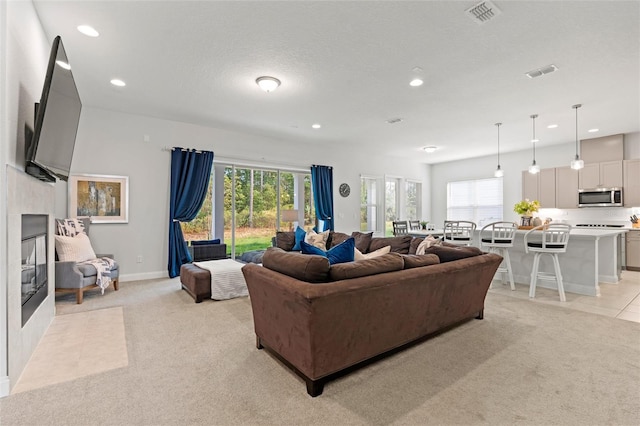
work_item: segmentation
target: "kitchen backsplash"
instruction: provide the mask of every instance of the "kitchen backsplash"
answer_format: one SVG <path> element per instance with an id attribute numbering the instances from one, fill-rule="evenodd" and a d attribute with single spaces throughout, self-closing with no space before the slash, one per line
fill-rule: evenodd
<path id="1" fill-rule="evenodd" d="M 551 217 L 556 222 L 567 223 L 573 225 L 580 223 L 593 224 L 622 224 L 627 226 L 631 226 L 630 216 L 635 215 L 640 216 L 640 207 L 629 208 L 610 207 L 590 207 L 592 208 L 568 209 L 540 209 L 537 215 L 543 218 Z"/>

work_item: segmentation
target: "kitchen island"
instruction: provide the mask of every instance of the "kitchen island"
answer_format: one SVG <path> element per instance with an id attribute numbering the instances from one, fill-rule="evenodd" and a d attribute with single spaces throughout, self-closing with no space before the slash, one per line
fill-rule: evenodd
<path id="1" fill-rule="evenodd" d="M 624 229 L 611 229 L 601 230 L 572 228 L 566 252 L 558 255 L 565 292 L 594 296 L 600 296 L 599 282 L 616 283 L 620 280 L 621 262 L 619 247 L 620 235 L 628 231 Z M 533 263 L 534 253 L 525 254 L 524 236 L 527 231 L 517 230 L 514 241 L 514 247 L 509 249 L 514 281 L 518 283 L 529 285 Z M 553 265 L 551 256 L 543 255 L 540 260 L 540 271 L 553 273 Z M 537 287 L 557 289 L 556 282 L 538 280 Z M 534 237 L 530 234 L 529 241 L 534 241 Z M 476 234 L 475 242 L 480 240 Z"/>

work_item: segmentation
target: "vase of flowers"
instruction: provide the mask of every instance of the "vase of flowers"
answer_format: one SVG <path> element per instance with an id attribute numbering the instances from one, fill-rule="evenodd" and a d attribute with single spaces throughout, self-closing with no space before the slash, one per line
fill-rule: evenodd
<path id="1" fill-rule="evenodd" d="M 539 201 L 537 200 L 530 201 L 529 199 L 524 199 L 514 205 L 514 211 L 521 216 L 521 226 L 531 226 L 532 224 L 531 220 L 533 212 L 538 212 L 540 205 Z"/>

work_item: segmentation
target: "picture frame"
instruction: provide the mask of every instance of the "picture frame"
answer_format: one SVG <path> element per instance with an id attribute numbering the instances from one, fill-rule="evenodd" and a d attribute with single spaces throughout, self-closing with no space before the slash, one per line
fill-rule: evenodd
<path id="1" fill-rule="evenodd" d="M 88 174 L 74 174 L 69 176 L 68 183 L 68 193 L 69 197 L 68 212 L 69 217 L 90 217 L 90 223 L 128 223 L 129 185 L 129 176 L 98 175 Z"/>

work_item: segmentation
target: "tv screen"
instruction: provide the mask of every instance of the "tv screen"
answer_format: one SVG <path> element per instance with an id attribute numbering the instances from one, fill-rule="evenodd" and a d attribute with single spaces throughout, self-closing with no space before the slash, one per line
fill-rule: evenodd
<path id="1" fill-rule="evenodd" d="M 42 94 L 39 105 L 37 105 L 35 124 L 33 136 L 26 150 L 26 172 L 46 181 L 55 181 L 55 176 L 66 181 L 69 175 L 82 105 L 67 56 L 60 36 L 56 36 L 53 42 Z"/>

